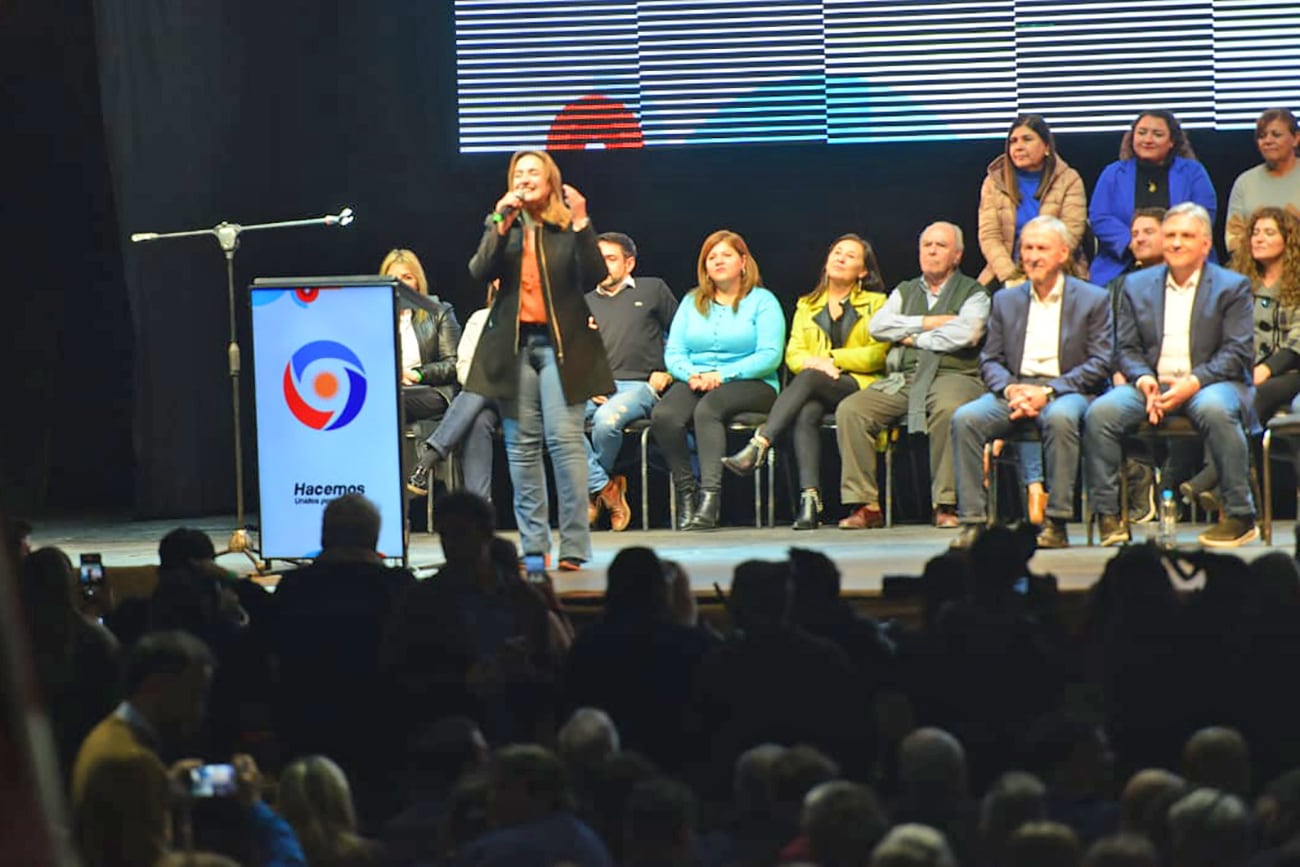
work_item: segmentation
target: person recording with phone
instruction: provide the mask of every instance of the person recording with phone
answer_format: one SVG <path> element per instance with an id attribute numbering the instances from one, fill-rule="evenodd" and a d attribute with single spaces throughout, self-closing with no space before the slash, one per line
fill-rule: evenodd
<path id="1" fill-rule="evenodd" d="M 32 660 L 52 729 L 64 779 L 68 778 L 82 740 L 119 701 L 119 642 L 86 610 L 86 601 L 94 586 L 89 580 L 97 573 L 102 581 L 103 567 L 94 554 L 96 569 L 85 566 L 80 578 L 66 554 L 56 547 L 45 547 L 32 552 L 19 565 L 19 579 L 25 620 L 31 642 Z"/>
<path id="2" fill-rule="evenodd" d="M 466 390 L 500 400 L 509 469 L 514 489 L 514 511 L 524 554 L 549 554 L 551 544 L 543 448 L 551 455 L 559 505 L 560 569 L 577 570 L 592 557 L 587 508 L 587 466 L 583 413 L 587 399 L 614 392 L 614 382 L 600 334 L 584 295 L 608 274 L 587 209 L 586 198 L 573 187 L 562 183 L 559 168 L 544 150 L 523 150 L 512 156 L 507 175 L 508 189 L 486 219 L 480 244 L 468 267 L 475 280 L 484 283 L 500 277 L 500 289 L 482 332 L 466 384 Z"/>
<path id="3" fill-rule="evenodd" d="M 180 630 L 149 633 L 133 647 L 125 662 L 124 700 L 90 732 L 82 744 L 73 767 L 71 796 L 76 844 L 86 865 L 157 864 L 180 848 L 191 848 L 188 808 L 190 798 L 215 795 L 218 780 L 231 774 L 206 767 L 202 760 L 188 758 L 166 766 L 160 756 L 184 751 L 203 724 L 215 661 L 204 642 Z M 236 783 L 233 793 L 248 810 L 250 845 L 265 855 L 261 864 L 305 864 L 300 847 L 287 825 L 257 798 L 258 771 L 250 756 L 236 756 L 232 761 Z M 180 817 L 180 834 L 173 832 L 173 819 Z"/>

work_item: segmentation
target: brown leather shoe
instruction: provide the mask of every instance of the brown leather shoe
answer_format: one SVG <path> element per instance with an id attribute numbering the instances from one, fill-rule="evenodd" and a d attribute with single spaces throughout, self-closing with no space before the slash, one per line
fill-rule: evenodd
<path id="1" fill-rule="evenodd" d="M 958 528 L 961 524 L 957 514 L 956 507 L 952 505 L 941 505 L 934 508 L 933 519 L 934 526 L 938 528 L 951 529 Z"/>
<path id="2" fill-rule="evenodd" d="M 878 505 L 869 505 L 865 504 L 856 508 L 846 517 L 838 522 L 838 528 L 843 529 L 854 530 L 880 528 L 884 526 L 884 517 Z"/>
<path id="3" fill-rule="evenodd" d="M 597 497 L 598 503 L 609 511 L 611 529 L 616 532 L 622 532 L 627 528 L 631 520 L 630 508 L 626 498 L 627 481 L 624 475 L 615 475 L 610 479 Z"/>
<path id="4" fill-rule="evenodd" d="M 601 495 L 603 494 L 603 490 L 590 496 L 587 509 L 589 527 L 594 528 L 599 520 L 601 507 Z"/>

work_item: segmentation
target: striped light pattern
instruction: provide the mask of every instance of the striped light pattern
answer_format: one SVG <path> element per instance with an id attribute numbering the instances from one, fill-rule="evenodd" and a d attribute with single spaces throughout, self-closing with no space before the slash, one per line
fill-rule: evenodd
<path id="1" fill-rule="evenodd" d="M 921 139 L 1000 138 L 1017 112 L 1042 112 L 1057 131 L 1119 131 L 1144 107 L 1172 109 L 1187 128 L 1250 129 L 1261 109 L 1276 106 L 1300 108 L 1300 77 L 1290 70 L 1300 53 L 1300 3 L 1264 3 L 1257 0 L 1074 0 L 692 0 L 455 0 L 460 148 L 462 152 L 511 151 L 528 145 L 561 149 L 781 142 L 851 143 Z"/>

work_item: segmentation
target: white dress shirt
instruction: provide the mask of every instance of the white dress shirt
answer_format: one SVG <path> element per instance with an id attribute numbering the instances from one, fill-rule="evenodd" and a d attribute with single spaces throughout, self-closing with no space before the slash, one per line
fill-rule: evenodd
<path id="1" fill-rule="evenodd" d="M 1022 377 L 1034 377 L 1055 378 L 1060 376 L 1059 350 L 1060 346 L 1060 325 L 1063 306 L 1064 274 L 1059 274 L 1055 283 L 1045 299 L 1041 299 L 1031 283 L 1030 290 L 1030 301 L 1025 328 L 1025 338 L 1020 373 Z"/>
<path id="2" fill-rule="evenodd" d="M 1167 273 L 1165 288 L 1165 302 L 1162 343 L 1157 368 L 1157 377 L 1182 377 L 1190 373 L 1192 366 L 1190 355 L 1190 331 L 1192 311 L 1202 269 L 1197 269 L 1184 284 L 1177 284 L 1171 272 Z"/>

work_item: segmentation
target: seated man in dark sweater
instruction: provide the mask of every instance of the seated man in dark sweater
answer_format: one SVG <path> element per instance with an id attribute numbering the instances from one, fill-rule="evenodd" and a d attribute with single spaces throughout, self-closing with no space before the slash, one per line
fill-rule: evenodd
<path id="1" fill-rule="evenodd" d="M 369 796 L 376 787 L 385 792 L 385 777 L 390 758 L 386 748 L 395 747 L 389 710 L 390 691 L 382 685 L 379 662 L 381 643 L 390 616 L 414 580 L 408 571 L 387 566 L 376 551 L 381 521 L 377 508 L 361 495 L 351 493 L 330 502 L 324 510 L 320 555 L 311 565 L 284 574 L 273 597 L 278 628 L 273 640 L 278 669 L 276 726 L 286 761 L 296 756 L 317 753 L 331 757 L 343 768 L 354 788 L 358 809 L 365 815 L 377 809 Z"/>
<path id="2" fill-rule="evenodd" d="M 615 382 L 615 393 L 594 398 L 587 403 L 586 418 L 591 428 L 587 448 L 588 461 L 589 519 L 594 525 L 603 509 L 609 512 L 611 529 L 622 532 L 630 521 L 625 477 L 611 474 L 622 442 L 624 428 L 632 421 L 648 417 L 659 396 L 674 381 L 664 367 L 664 340 L 679 303 L 663 280 L 651 277 L 633 278 L 637 252 L 634 241 L 623 233 L 601 233 L 597 242 L 608 268 L 608 276 L 586 296 L 587 303 L 599 327 Z"/>

